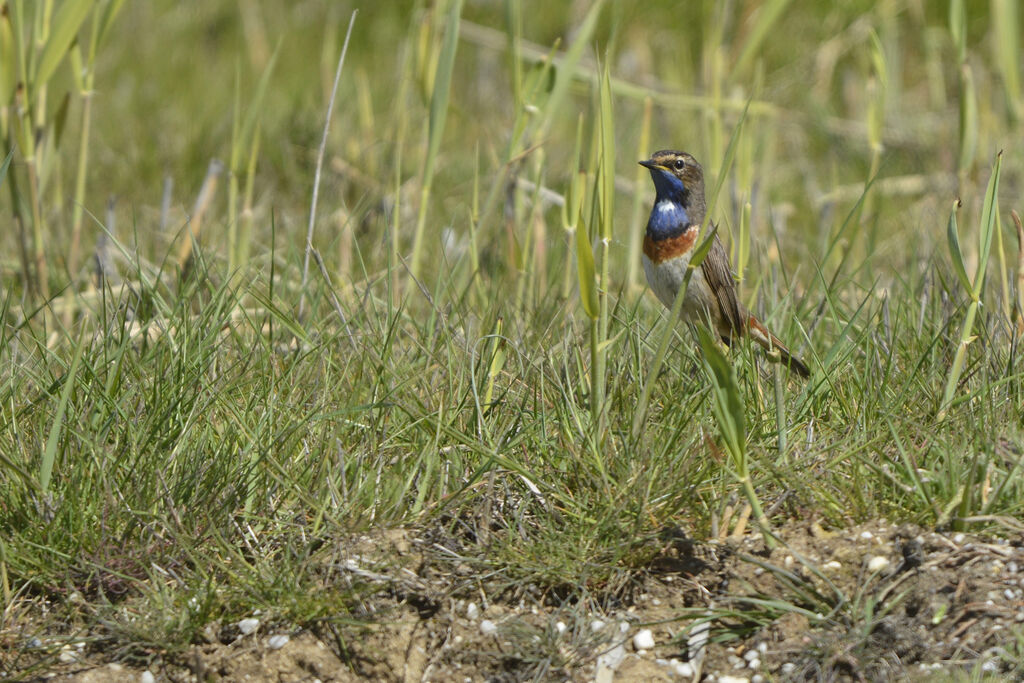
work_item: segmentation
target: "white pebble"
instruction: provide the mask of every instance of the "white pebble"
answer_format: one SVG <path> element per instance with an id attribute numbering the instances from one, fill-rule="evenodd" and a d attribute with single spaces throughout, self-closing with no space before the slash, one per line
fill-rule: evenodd
<path id="1" fill-rule="evenodd" d="M 723 675 L 717 678 L 719 683 L 750 683 L 748 677 Z"/>
<path id="2" fill-rule="evenodd" d="M 873 535 L 871 531 L 866 530 L 862 532 L 861 531 L 860 538 L 865 540 L 869 540 L 873 538 Z"/>
<path id="3" fill-rule="evenodd" d="M 747 665 L 749 669 L 754 670 L 759 669 L 761 665 L 761 661 L 758 657 L 753 659 L 749 660 Z"/>
<path id="4" fill-rule="evenodd" d="M 623 622 L 619 622 L 618 627 L 620 632 L 624 634 L 628 632 L 629 630 L 629 626 L 628 622 L 622 621 Z"/>
<path id="5" fill-rule="evenodd" d="M 600 655 L 597 660 L 597 679 L 611 681 L 615 677 L 611 674 L 619 667 L 626 657 L 625 649 L 622 643 L 618 643 L 615 647 Z"/>
<path id="6" fill-rule="evenodd" d="M 834 560 L 825 563 L 822 568 L 828 571 L 836 571 L 841 570 L 842 566 L 840 562 Z"/>
<path id="7" fill-rule="evenodd" d="M 155 683 L 155 677 L 149 670 L 145 670 L 140 676 L 140 683 Z"/>
<path id="8" fill-rule="evenodd" d="M 786 568 L 790 568 L 794 565 L 795 561 L 794 556 L 787 555 L 784 559 L 784 565 Z"/>
<path id="9" fill-rule="evenodd" d="M 889 559 L 883 556 L 872 556 L 868 563 L 868 570 L 872 572 L 880 571 L 888 566 L 890 563 Z"/>
<path id="10" fill-rule="evenodd" d="M 555 627 L 558 633 L 561 634 L 565 632 L 567 628 L 567 626 L 564 622 L 560 621 L 555 624 Z"/>
<path id="11" fill-rule="evenodd" d="M 749 649 L 743 653 L 743 658 L 748 662 L 759 658 L 759 652 L 755 649 Z"/>
<path id="12" fill-rule="evenodd" d="M 242 635 L 248 635 L 254 632 L 259 627 L 260 621 L 256 618 L 247 618 L 241 620 L 236 624 Z"/>
<path id="13" fill-rule="evenodd" d="M 290 638 L 287 634 L 280 634 L 269 637 L 267 644 L 270 650 L 278 650 L 284 647 L 289 642 Z"/>
<path id="14" fill-rule="evenodd" d="M 755 674 L 751 679 L 751 683 L 763 683 L 765 682 L 765 678 L 763 675 L 759 674 Z"/>
<path id="15" fill-rule="evenodd" d="M 1009 573 L 1017 573 L 1019 568 L 1017 562 L 1013 561 L 1007 562 L 1006 568 Z"/>
<path id="16" fill-rule="evenodd" d="M 791 662 L 787 662 L 781 665 L 781 672 L 788 675 L 794 672 L 796 668 L 795 664 Z"/>
<path id="17" fill-rule="evenodd" d="M 638 650 L 651 650 L 655 645 L 655 640 L 653 636 L 653 632 L 649 629 L 642 629 L 633 637 L 633 645 Z"/>
<path id="18" fill-rule="evenodd" d="M 494 634 L 497 630 L 497 626 L 493 621 L 485 619 L 480 622 L 480 630 L 483 635 L 489 635 Z"/>
<path id="19" fill-rule="evenodd" d="M 466 606 L 466 613 L 467 617 L 471 620 L 475 620 L 479 614 L 479 609 L 475 603 L 476 602 L 469 602 Z"/>
<path id="20" fill-rule="evenodd" d="M 605 623 L 598 619 L 594 619 L 591 623 L 590 627 L 593 632 L 599 632 L 605 627 Z"/>
<path id="21" fill-rule="evenodd" d="M 965 534 L 961 533 L 956 533 L 953 538 L 954 543 L 958 544 L 963 544 L 965 540 Z"/>
<path id="22" fill-rule="evenodd" d="M 674 666 L 675 671 L 678 676 L 685 678 L 692 678 L 695 672 L 692 665 L 687 662 L 677 662 Z"/>

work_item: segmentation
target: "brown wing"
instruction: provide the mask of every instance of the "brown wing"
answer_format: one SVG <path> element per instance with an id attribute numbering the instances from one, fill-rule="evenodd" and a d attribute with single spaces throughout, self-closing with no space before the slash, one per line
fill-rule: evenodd
<path id="1" fill-rule="evenodd" d="M 727 254 L 720 240 L 716 234 L 709 252 L 701 265 L 703 275 L 718 304 L 718 314 L 716 322 L 719 326 L 719 332 L 728 343 L 728 336 L 742 334 L 746 328 L 746 312 L 737 299 L 734 281 Z"/>

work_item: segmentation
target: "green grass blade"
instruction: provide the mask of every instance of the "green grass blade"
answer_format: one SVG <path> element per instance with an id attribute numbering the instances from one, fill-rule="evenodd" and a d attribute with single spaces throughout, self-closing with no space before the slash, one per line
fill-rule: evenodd
<path id="1" fill-rule="evenodd" d="M 581 214 L 577 220 L 576 239 L 577 269 L 581 303 L 587 316 L 592 320 L 597 320 L 600 314 L 600 309 L 597 290 L 595 262 L 588 230 Z"/>
<path id="2" fill-rule="evenodd" d="M 954 269 L 958 278 L 966 293 L 971 294 L 973 288 L 965 266 L 959 241 L 956 214 L 961 205 L 960 199 L 954 200 L 953 207 L 950 213 L 947 228 L 947 241 Z"/>
<path id="3" fill-rule="evenodd" d="M 33 93 L 48 82 L 67 53 L 87 15 L 94 5 L 93 0 L 64 0 L 54 18 L 52 28 L 48 39 L 43 47 L 36 72 L 32 81 Z"/>
<path id="4" fill-rule="evenodd" d="M 413 279 L 418 279 L 421 275 L 421 253 L 435 164 L 440 148 L 450 102 L 452 75 L 458 43 L 460 20 L 463 0 L 452 0 L 449 7 L 444 39 L 433 82 L 428 123 L 427 150 L 422 171 L 422 181 L 421 198 L 412 251 L 410 268 Z"/>
<path id="5" fill-rule="evenodd" d="M 76 379 L 86 345 L 84 335 L 78 341 L 75 347 L 74 354 L 70 368 L 63 379 L 63 385 L 57 409 L 48 436 L 40 465 L 39 482 L 41 490 L 46 492 L 49 486 L 60 436 L 64 426 L 64 420 L 72 392 L 75 387 Z"/>

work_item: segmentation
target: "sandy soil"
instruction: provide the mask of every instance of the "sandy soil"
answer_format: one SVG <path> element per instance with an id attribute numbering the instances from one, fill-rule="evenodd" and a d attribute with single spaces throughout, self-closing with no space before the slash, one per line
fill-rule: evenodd
<path id="1" fill-rule="evenodd" d="M 826 532 L 809 524 L 781 530 L 786 545 L 769 552 L 758 535 L 721 544 L 694 544 L 681 535 L 667 534 L 662 554 L 650 568 L 630 578 L 629 588 L 615 598 L 558 598 L 557 592 L 489 585 L 488 579 L 439 551 L 436 542 L 402 529 L 357 539 L 342 571 L 382 586 L 361 609 L 360 620 L 371 624 L 291 630 L 263 623 L 244 636 L 237 624 L 222 625 L 184 656 L 163 658 L 156 652 L 147 669 L 110 661 L 110 655 L 83 649 L 39 679 L 79 682 L 151 680 L 188 681 L 508 681 L 527 680 L 610 681 L 757 680 L 925 680 L 941 672 L 988 672 L 1001 677 L 1019 677 L 1024 624 L 1024 538 L 980 538 L 875 522 L 839 532 Z"/>

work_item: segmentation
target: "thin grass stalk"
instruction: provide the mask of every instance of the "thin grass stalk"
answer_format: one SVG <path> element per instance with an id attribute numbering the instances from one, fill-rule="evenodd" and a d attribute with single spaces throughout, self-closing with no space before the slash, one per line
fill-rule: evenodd
<path id="1" fill-rule="evenodd" d="M 637 163 L 634 180 L 635 184 L 628 237 L 628 264 L 627 283 L 630 288 L 638 287 L 640 283 L 639 278 L 639 271 L 641 263 L 641 251 L 643 232 L 643 206 L 644 194 L 638 190 L 642 187 L 648 171 Z M 643 111 L 636 155 L 639 160 L 650 154 L 650 133 L 653 108 L 653 101 L 651 97 L 646 97 L 643 103 Z"/>
<path id="2" fill-rule="evenodd" d="M 236 56 L 235 65 L 235 82 L 233 104 L 231 141 L 228 170 L 228 197 L 227 228 L 228 272 L 233 275 L 236 271 L 236 265 L 238 245 L 238 212 L 237 208 L 239 191 L 238 175 L 240 171 L 238 165 L 241 154 L 241 105 L 240 100 L 241 76 L 239 60 Z"/>
<path id="3" fill-rule="evenodd" d="M 88 65 L 84 67 L 85 75 L 78 91 L 82 102 L 81 126 L 72 211 L 72 224 L 68 256 L 68 270 L 72 278 L 76 277 L 78 272 L 86 186 L 86 175 L 88 168 L 89 145 L 91 126 L 91 115 L 95 75 L 94 62 L 99 33 L 100 16 L 97 11 L 94 15 L 92 35 L 90 42 Z M 64 321 L 66 328 L 70 323 L 70 310 Z M 73 68 L 73 72 L 81 73 L 83 68 Z M 74 54 L 78 53 L 77 47 Z"/>
<path id="4" fill-rule="evenodd" d="M 1004 89 L 1007 110 L 1013 122 L 1019 122 L 1024 116 L 1024 98 L 1022 98 L 1019 34 L 1020 28 L 1020 13 L 1018 0 L 992 0 L 990 20 L 994 34 L 993 48 L 996 66 Z"/>
<path id="5" fill-rule="evenodd" d="M 242 273 L 247 269 L 251 252 L 251 244 L 254 221 L 254 197 L 255 177 L 261 140 L 261 125 L 257 122 L 250 147 L 250 153 L 246 169 L 246 174 L 242 210 L 239 216 L 240 228 L 238 235 L 239 244 L 236 266 Z"/>
<path id="6" fill-rule="evenodd" d="M 415 280 L 421 278 L 422 248 L 432 188 L 435 167 L 445 127 L 451 92 L 451 83 L 457 46 L 462 4 L 463 0 L 451 0 L 446 24 L 444 40 L 432 82 L 431 102 L 428 123 L 427 150 L 421 174 L 420 202 L 412 249 L 410 271 L 411 277 Z"/>
<path id="7" fill-rule="evenodd" d="M 1014 210 L 1011 214 L 1015 227 L 1017 238 L 1018 247 L 1015 286 L 1016 291 L 1015 312 L 1016 324 L 1015 328 L 1017 336 L 1024 336 L 1024 225 L 1018 213 Z"/>
<path id="8" fill-rule="evenodd" d="M 1011 319 L 1013 305 L 1009 282 L 1008 268 L 1006 261 L 1006 254 L 1003 242 L 1001 216 L 996 211 L 995 222 L 995 229 L 996 253 L 998 260 L 998 271 L 1001 295 L 1002 311 L 1007 321 Z"/>
<path id="9" fill-rule="evenodd" d="M 957 392 L 959 380 L 965 364 L 967 347 L 974 339 L 973 329 L 975 317 L 980 306 L 985 277 L 998 210 L 998 188 L 1002 157 L 1001 151 L 997 157 L 988 185 L 982 209 L 977 270 L 973 282 L 968 278 L 958 240 L 956 214 L 959 202 L 955 204 L 950 216 L 947 234 L 951 256 L 956 272 L 970 299 L 952 364 L 948 376 L 937 419 L 940 423 L 945 419 Z"/>
<path id="10" fill-rule="evenodd" d="M 352 12 L 346 36 L 338 63 L 330 97 L 320 144 L 318 150 L 309 218 L 307 229 L 302 276 L 300 288 L 301 292 L 298 313 L 299 318 L 303 315 L 307 290 L 309 264 L 313 247 L 312 243 L 321 175 L 328 134 L 338 87 L 355 19 L 358 13 L 357 9 Z"/>
<path id="11" fill-rule="evenodd" d="M 871 155 L 869 178 L 875 178 L 880 167 L 883 148 L 883 133 L 885 121 L 886 101 L 888 90 L 888 71 L 883 47 L 877 34 L 871 31 L 871 42 L 872 75 L 868 82 L 868 98 L 867 121 L 868 143 Z M 870 216 L 874 210 L 875 191 L 866 189 L 863 206 L 866 214 Z"/>
<path id="12" fill-rule="evenodd" d="M 580 168 L 580 162 L 582 151 L 583 117 L 582 113 L 578 116 L 576 137 L 570 179 L 565 195 L 565 200 L 561 208 L 562 225 L 564 230 L 567 245 L 566 260 L 563 269 L 563 277 L 561 293 L 561 299 L 566 300 L 570 297 L 571 286 L 572 262 L 576 248 L 574 241 L 578 233 L 579 216 L 581 215 L 585 182 L 585 175 Z"/>
<path id="13" fill-rule="evenodd" d="M 599 185 L 600 214 L 601 276 L 599 282 L 599 321 L 597 347 L 597 355 L 592 357 L 598 383 L 594 395 L 598 408 L 597 434 L 603 438 L 607 408 L 605 404 L 606 376 L 609 330 L 610 248 L 612 242 L 615 198 L 615 159 L 614 114 L 610 83 L 610 66 L 606 55 L 604 73 L 599 92 L 599 120 L 600 124 L 599 157 Z"/>

